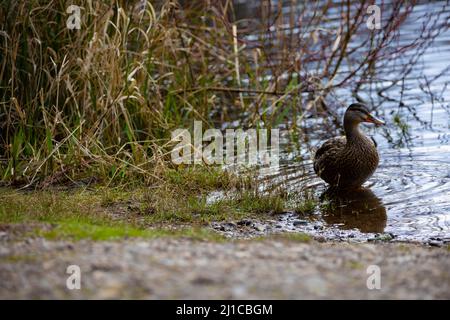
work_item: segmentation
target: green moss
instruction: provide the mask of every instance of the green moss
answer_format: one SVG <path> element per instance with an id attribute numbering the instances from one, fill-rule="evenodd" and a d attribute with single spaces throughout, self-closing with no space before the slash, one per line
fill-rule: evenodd
<path id="1" fill-rule="evenodd" d="M 94 224 L 90 222 L 78 221 L 72 220 L 74 221 L 67 221 L 59 222 L 52 230 L 41 230 L 37 231 L 37 235 L 50 239 L 54 239 L 69 238 L 75 240 L 85 239 L 98 240 L 108 240 L 129 237 L 141 237 L 145 238 L 152 234 L 144 230 L 122 225 L 115 226 L 101 225 Z"/>
<path id="2" fill-rule="evenodd" d="M 166 171 L 165 182 L 147 187 L 141 186 L 132 187 L 121 186 L 116 188 L 105 186 L 92 187 L 88 190 L 82 188 L 64 191 L 58 190 L 40 190 L 25 192 L 7 188 L 0 189 L 0 223 L 22 223 L 39 222 L 57 225 L 52 230 L 40 230 L 38 234 L 47 238 L 65 238 L 103 240 L 128 237 L 149 237 L 169 235 L 175 236 L 181 233 L 167 232 L 167 225 L 178 227 L 189 225 L 200 229 L 213 221 L 239 220 L 245 218 L 264 218 L 284 211 L 288 205 L 286 195 L 281 192 L 260 193 L 248 175 L 240 177 L 216 168 L 207 168 L 203 166 L 188 168 L 181 168 Z M 213 199 L 209 197 L 212 191 L 220 192 L 218 197 Z M 190 232 L 196 234 L 200 231 Z"/>
<path id="3" fill-rule="evenodd" d="M 399 251 L 406 252 L 410 252 L 411 250 L 412 249 L 408 246 L 404 244 L 399 244 L 397 247 Z"/>
<path id="4" fill-rule="evenodd" d="M 83 190 L 63 191 L 54 192 L 46 191 L 21 192 L 16 190 L 6 189 L 0 189 L 0 223 L 38 223 L 52 224 L 53 228 L 38 228 L 26 235 L 31 236 L 40 236 L 51 239 L 69 238 L 75 240 L 83 239 L 104 240 L 132 237 L 149 238 L 166 236 L 214 239 L 218 237 L 214 232 L 204 228 L 210 221 L 218 221 L 239 219 L 257 214 L 261 214 L 266 210 L 281 210 L 282 200 L 274 196 L 264 197 L 248 193 L 238 193 L 233 197 L 209 203 L 205 195 L 187 195 L 181 190 L 177 193 L 173 190 L 162 188 L 151 191 L 142 188 L 131 191 L 98 188 L 90 191 Z M 192 228 L 186 228 L 182 225 L 175 231 L 165 228 L 168 224 L 175 226 L 188 223 Z"/>
<path id="5" fill-rule="evenodd" d="M 85 239 L 101 241 L 110 240 L 115 240 L 125 238 L 147 238 L 170 237 L 185 237 L 202 240 L 211 240 L 218 241 L 224 239 L 219 234 L 200 228 L 184 228 L 176 230 L 171 230 L 162 228 L 152 229 L 141 229 L 121 224 L 115 225 L 110 225 L 94 224 L 88 221 L 74 221 L 63 221 L 59 223 L 51 230 L 38 230 L 35 234 L 51 240 L 60 239 L 80 240 Z"/>
<path id="6" fill-rule="evenodd" d="M 37 258 L 31 255 L 10 255 L 8 256 L 1 256 L 0 258 L 0 262 L 3 263 L 11 263 L 30 262 L 35 262 Z"/>
<path id="7" fill-rule="evenodd" d="M 355 261 L 351 260 L 353 261 L 348 261 L 347 265 L 348 265 L 349 268 L 354 269 L 364 269 L 365 267 L 362 263 L 358 261 Z"/>
<path id="8" fill-rule="evenodd" d="M 260 217 L 266 214 L 282 213 L 286 207 L 286 198 L 281 194 L 262 194 L 252 191 L 233 191 L 214 201 L 209 201 L 207 192 L 194 193 L 178 188 L 164 186 L 155 189 L 137 188 L 133 190 L 127 190 L 100 188 L 94 190 L 52 191 L 44 191 L 22 192 L 10 189 L 0 189 L 0 222 L 9 223 L 28 221 L 45 222 L 56 222 L 66 219 L 86 219 L 98 221 L 111 221 L 112 217 L 119 221 L 125 221 L 134 226 L 144 223 L 185 222 L 207 223 L 213 221 L 218 221 L 240 219 L 246 217 Z"/>

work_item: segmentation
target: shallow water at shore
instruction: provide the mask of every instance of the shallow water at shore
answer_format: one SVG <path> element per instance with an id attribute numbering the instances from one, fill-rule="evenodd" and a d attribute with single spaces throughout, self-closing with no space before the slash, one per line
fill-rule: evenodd
<path id="1" fill-rule="evenodd" d="M 308 191 L 321 201 L 311 214 L 300 216 L 291 212 L 283 214 L 264 224 L 257 233 L 277 231 L 301 231 L 331 239 L 376 239 L 380 234 L 396 240 L 435 243 L 450 243 L 450 94 L 447 88 L 450 78 L 448 71 L 429 85 L 428 91 L 423 89 L 425 80 L 435 77 L 448 67 L 450 35 L 448 30 L 439 35 L 401 87 L 395 86 L 387 91 L 388 100 L 375 93 L 379 83 L 369 84 L 360 93 L 374 108 L 375 113 L 387 123 L 386 127 L 376 129 L 369 126 L 363 126 L 363 130 L 377 141 L 380 158 L 380 166 L 361 191 L 340 195 L 324 201 L 323 195 L 328 187 L 314 174 L 311 156 L 315 148 L 328 138 L 341 134 L 338 128 L 328 128 L 327 121 L 313 116 L 309 119 L 302 119 L 303 132 L 296 139 L 287 134 L 282 137 L 281 159 L 279 167 L 273 170 L 262 169 L 261 178 L 268 189 L 280 188 L 292 194 Z M 417 5 L 401 31 L 400 43 L 406 43 L 416 36 L 414 31 L 423 12 L 431 12 L 442 7 L 442 2 Z M 339 89 L 335 95 L 343 106 L 355 101 L 353 96 L 344 89 Z M 443 21 L 450 16 L 449 8 L 443 16 Z M 340 108 L 338 117 L 342 118 L 345 108 Z"/>

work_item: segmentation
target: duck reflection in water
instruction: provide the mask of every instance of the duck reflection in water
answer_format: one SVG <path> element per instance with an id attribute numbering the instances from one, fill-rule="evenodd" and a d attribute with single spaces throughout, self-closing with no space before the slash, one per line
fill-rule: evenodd
<path id="1" fill-rule="evenodd" d="M 342 229 L 353 229 L 355 228 L 364 233 L 383 233 L 386 226 L 387 218 L 386 210 L 381 201 L 370 189 L 361 187 L 357 189 L 342 191 L 331 188 L 327 189 L 321 196 L 321 200 L 328 200 L 328 204 L 322 207 L 322 216 L 325 222 L 330 225 L 338 225 Z"/>

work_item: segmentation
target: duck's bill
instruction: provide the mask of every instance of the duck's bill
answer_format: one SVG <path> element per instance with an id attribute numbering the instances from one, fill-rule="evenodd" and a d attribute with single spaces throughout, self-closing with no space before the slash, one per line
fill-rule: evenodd
<path id="1" fill-rule="evenodd" d="M 365 122 L 373 123 L 378 126 L 380 125 L 384 125 L 386 123 L 380 119 L 377 118 L 371 115 L 368 115 Z"/>

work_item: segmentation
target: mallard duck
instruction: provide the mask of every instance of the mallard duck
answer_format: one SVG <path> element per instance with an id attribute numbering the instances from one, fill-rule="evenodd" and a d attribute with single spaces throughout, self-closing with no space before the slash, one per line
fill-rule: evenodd
<path id="1" fill-rule="evenodd" d="M 316 152 L 314 156 L 314 170 L 319 177 L 332 186 L 340 189 L 357 188 L 370 178 L 378 166 L 379 158 L 375 142 L 362 133 L 359 129 L 359 123 L 364 122 L 372 123 L 383 126 L 384 122 L 370 114 L 367 107 L 363 104 L 359 103 L 354 103 L 349 106 L 346 111 L 344 117 L 344 124 L 345 136 L 338 137 L 327 140 Z"/>

